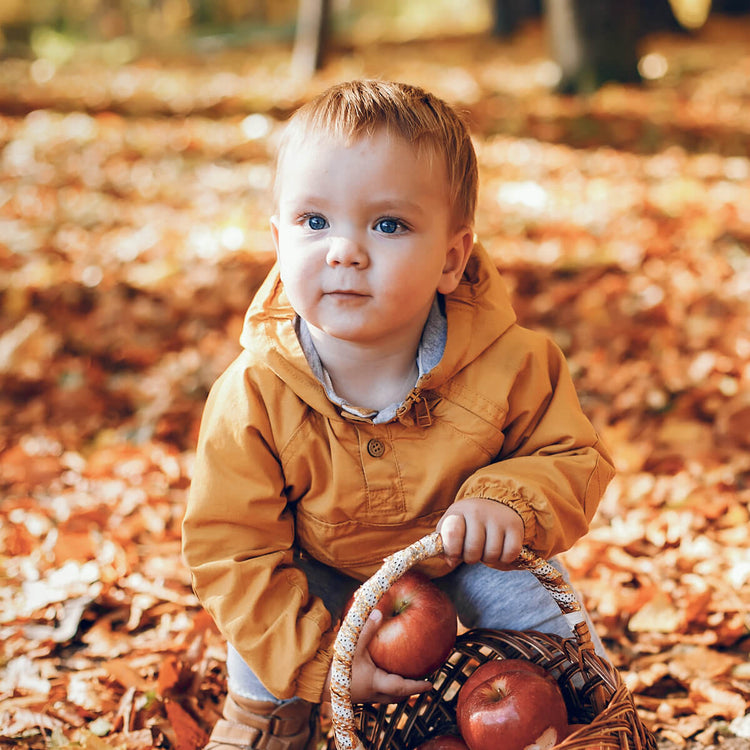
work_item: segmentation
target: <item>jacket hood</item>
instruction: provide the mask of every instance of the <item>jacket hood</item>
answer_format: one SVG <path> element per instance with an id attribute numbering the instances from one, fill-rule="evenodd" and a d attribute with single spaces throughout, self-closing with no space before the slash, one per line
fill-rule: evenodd
<path id="1" fill-rule="evenodd" d="M 475 245 L 456 291 L 444 297 L 447 322 L 447 342 L 441 362 L 429 373 L 429 388 L 436 388 L 477 358 L 515 323 L 516 319 L 506 287 L 494 263 L 480 244 Z M 339 409 L 329 401 L 323 388 L 310 369 L 296 333 L 296 314 L 288 301 L 277 264 L 271 270 L 252 301 L 245 317 L 240 343 L 254 361 L 263 362 L 303 400 L 315 409 L 328 416 L 339 416 Z"/>

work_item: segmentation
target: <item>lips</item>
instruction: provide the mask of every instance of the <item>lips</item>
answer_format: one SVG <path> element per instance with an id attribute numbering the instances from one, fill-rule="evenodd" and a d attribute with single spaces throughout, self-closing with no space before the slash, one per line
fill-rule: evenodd
<path id="1" fill-rule="evenodd" d="M 351 289 L 338 289 L 325 292 L 326 295 L 331 296 L 342 296 L 359 297 L 370 296 L 363 292 Z"/>

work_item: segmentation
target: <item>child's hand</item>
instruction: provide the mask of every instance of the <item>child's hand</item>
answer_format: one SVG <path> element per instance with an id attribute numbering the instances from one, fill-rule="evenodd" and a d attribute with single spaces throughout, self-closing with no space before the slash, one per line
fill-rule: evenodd
<path id="1" fill-rule="evenodd" d="M 517 558 L 521 551 L 524 535 L 524 526 L 520 515 L 508 506 L 491 500 L 480 498 L 467 498 L 455 502 L 444 514 L 437 526 L 437 530 L 441 533 L 446 557 L 454 565 L 463 562 L 471 564 L 481 561 L 488 564 L 503 563 L 510 564 Z"/>
<path id="2" fill-rule="evenodd" d="M 351 686 L 351 699 L 353 703 L 393 703 L 417 693 L 421 693 L 430 689 L 431 685 L 428 681 L 407 679 L 398 675 L 385 672 L 374 664 L 367 647 L 382 622 L 382 613 L 378 610 L 374 610 L 363 627 L 353 656 Z M 329 672 L 324 695 L 329 692 L 330 676 Z"/>

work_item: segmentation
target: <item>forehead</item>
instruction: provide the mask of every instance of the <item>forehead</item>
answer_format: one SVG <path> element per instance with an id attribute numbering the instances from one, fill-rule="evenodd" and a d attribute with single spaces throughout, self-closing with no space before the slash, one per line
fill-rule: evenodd
<path id="1" fill-rule="evenodd" d="M 410 141 L 399 133 L 380 127 L 373 131 L 350 134 L 342 134 L 325 130 L 309 128 L 293 128 L 282 142 L 277 161 L 275 191 L 278 197 L 278 188 L 286 172 L 296 172 L 322 165 L 326 160 L 369 161 L 382 160 L 384 167 L 386 162 L 406 168 L 429 171 L 433 179 L 447 178 L 447 169 L 444 156 L 438 150 L 435 144 L 423 139 L 417 142 Z"/>

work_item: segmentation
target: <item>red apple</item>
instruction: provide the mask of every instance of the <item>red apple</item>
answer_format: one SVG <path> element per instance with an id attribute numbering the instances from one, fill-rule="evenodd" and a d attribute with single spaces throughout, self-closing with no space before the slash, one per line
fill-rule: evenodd
<path id="1" fill-rule="evenodd" d="M 541 676 L 527 669 L 523 669 L 491 677 L 477 685 L 465 698 L 457 720 L 460 732 L 470 750 L 496 750 L 501 747 L 505 750 L 548 750 L 566 737 L 568 724 L 567 711 L 560 689 L 556 682 L 548 676 Z"/>
<path id="2" fill-rule="evenodd" d="M 460 736 L 448 734 L 444 734 L 435 736 L 424 741 L 417 746 L 416 750 L 468 750 L 466 744 Z"/>
<path id="3" fill-rule="evenodd" d="M 525 670 L 543 676 L 548 676 L 547 672 L 542 666 L 528 660 L 508 658 L 509 659 L 496 659 L 490 660 L 478 666 L 461 687 L 456 701 L 456 714 L 460 713 L 467 697 L 477 685 L 489 679 L 511 671 Z"/>
<path id="4" fill-rule="evenodd" d="M 369 644 L 369 651 L 374 663 L 384 671 L 412 679 L 421 679 L 430 674 L 446 660 L 455 643 L 457 632 L 457 613 L 451 600 L 438 586 L 425 575 L 415 570 L 409 570 L 393 584 L 381 599 L 377 606 L 384 616 L 380 626 Z"/>

